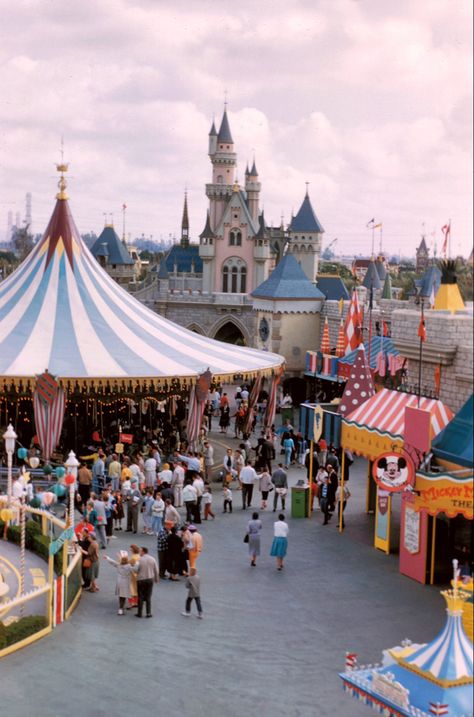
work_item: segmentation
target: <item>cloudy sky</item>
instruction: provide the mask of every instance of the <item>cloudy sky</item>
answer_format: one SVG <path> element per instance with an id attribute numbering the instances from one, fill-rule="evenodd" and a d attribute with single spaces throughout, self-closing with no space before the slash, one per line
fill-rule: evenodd
<path id="1" fill-rule="evenodd" d="M 267 220 L 287 222 L 304 197 L 306 180 L 315 212 L 325 228 L 325 243 L 337 237 L 340 252 L 370 252 L 370 233 L 365 224 L 373 217 L 384 224 L 384 245 L 389 253 L 412 253 L 424 227 L 430 243 L 434 230 L 439 247 L 442 225 L 452 219 L 453 252 L 470 252 L 472 229 L 471 94 L 472 0 L 241 0 L 14 0 L 0 0 L 1 27 L 0 34 L 0 230 L 5 228 L 8 209 L 23 214 L 25 193 L 33 194 L 33 231 L 42 232 L 52 211 L 61 136 L 70 168 L 69 190 L 72 210 L 80 232 L 102 230 L 105 212 L 113 213 L 116 227 L 121 231 L 121 205 L 127 202 L 127 232 L 159 238 L 179 233 L 184 187 L 188 187 L 191 233 L 195 238 L 203 228 L 207 203 L 203 185 L 211 178 L 206 139 L 214 113 L 220 122 L 225 90 L 241 180 L 248 160 L 255 156 L 262 184 L 262 199 Z"/>

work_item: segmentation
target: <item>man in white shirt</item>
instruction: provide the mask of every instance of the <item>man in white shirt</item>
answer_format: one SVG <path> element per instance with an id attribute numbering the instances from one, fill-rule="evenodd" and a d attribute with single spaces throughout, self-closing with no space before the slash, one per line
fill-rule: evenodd
<path id="1" fill-rule="evenodd" d="M 193 486 L 196 490 L 197 497 L 197 501 L 195 506 L 193 523 L 201 523 L 201 517 L 200 513 L 201 509 L 202 496 L 204 492 L 204 482 L 199 474 L 194 477 Z"/>
<path id="2" fill-rule="evenodd" d="M 156 479 L 157 463 L 155 458 L 151 454 L 145 461 L 144 465 L 145 479 L 145 484 L 146 488 L 154 488 L 156 484 Z"/>
<path id="3" fill-rule="evenodd" d="M 186 510 L 186 519 L 187 523 L 192 522 L 194 515 L 195 507 L 197 503 L 197 492 L 195 487 L 191 483 L 187 483 L 183 488 L 182 495 L 184 503 Z"/>
<path id="4" fill-rule="evenodd" d="M 258 478 L 257 474 L 250 461 L 248 461 L 246 466 L 240 471 L 240 480 L 242 487 L 242 503 L 243 501 L 242 509 L 246 510 L 246 507 L 251 507 L 252 496 L 254 484 Z"/>

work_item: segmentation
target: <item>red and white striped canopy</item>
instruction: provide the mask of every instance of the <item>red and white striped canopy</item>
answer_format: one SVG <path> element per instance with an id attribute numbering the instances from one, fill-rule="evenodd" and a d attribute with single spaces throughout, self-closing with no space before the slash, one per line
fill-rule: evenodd
<path id="1" fill-rule="evenodd" d="M 383 389 L 344 418 L 345 422 L 392 435 L 403 437 L 405 428 L 405 408 L 409 406 L 418 407 L 418 399 L 417 395 Z M 442 401 L 421 397 L 419 407 L 430 412 L 433 436 L 437 435 L 453 418 L 453 413 Z"/>

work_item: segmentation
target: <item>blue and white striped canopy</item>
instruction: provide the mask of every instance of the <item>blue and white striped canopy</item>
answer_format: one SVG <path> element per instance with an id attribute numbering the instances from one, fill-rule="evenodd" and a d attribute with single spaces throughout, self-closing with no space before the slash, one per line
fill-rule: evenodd
<path id="1" fill-rule="evenodd" d="M 54 211 L 44 236 L 17 270 L 0 284 L 0 376 L 16 379 L 32 378 L 46 370 L 62 379 L 162 379 L 176 377 L 193 379 L 208 368 L 216 378 L 240 374 L 251 376 L 260 371 L 267 376 L 285 361 L 279 355 L 227 344 L 199 335 L 181 327 L 148 309 L 117 284 L 101 267 L 81 239 L 71 215 L 66 196 L 59 194 Z"/>

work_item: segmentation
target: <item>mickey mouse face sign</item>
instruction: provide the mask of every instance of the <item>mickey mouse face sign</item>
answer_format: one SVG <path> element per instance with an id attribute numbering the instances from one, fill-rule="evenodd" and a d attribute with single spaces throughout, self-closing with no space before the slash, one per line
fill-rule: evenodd
<path id="1" fill-rule="evenodd" d="M 404 490 L 410 485 L 414 485 L 415 473 L 415 468 L 413 462 L 409 456 L 402 456 L 397 453 L 384 453 L 376 459 L 373 465 L 372 474 L 380 489 L 391 492 L 399 492 Z"/>

